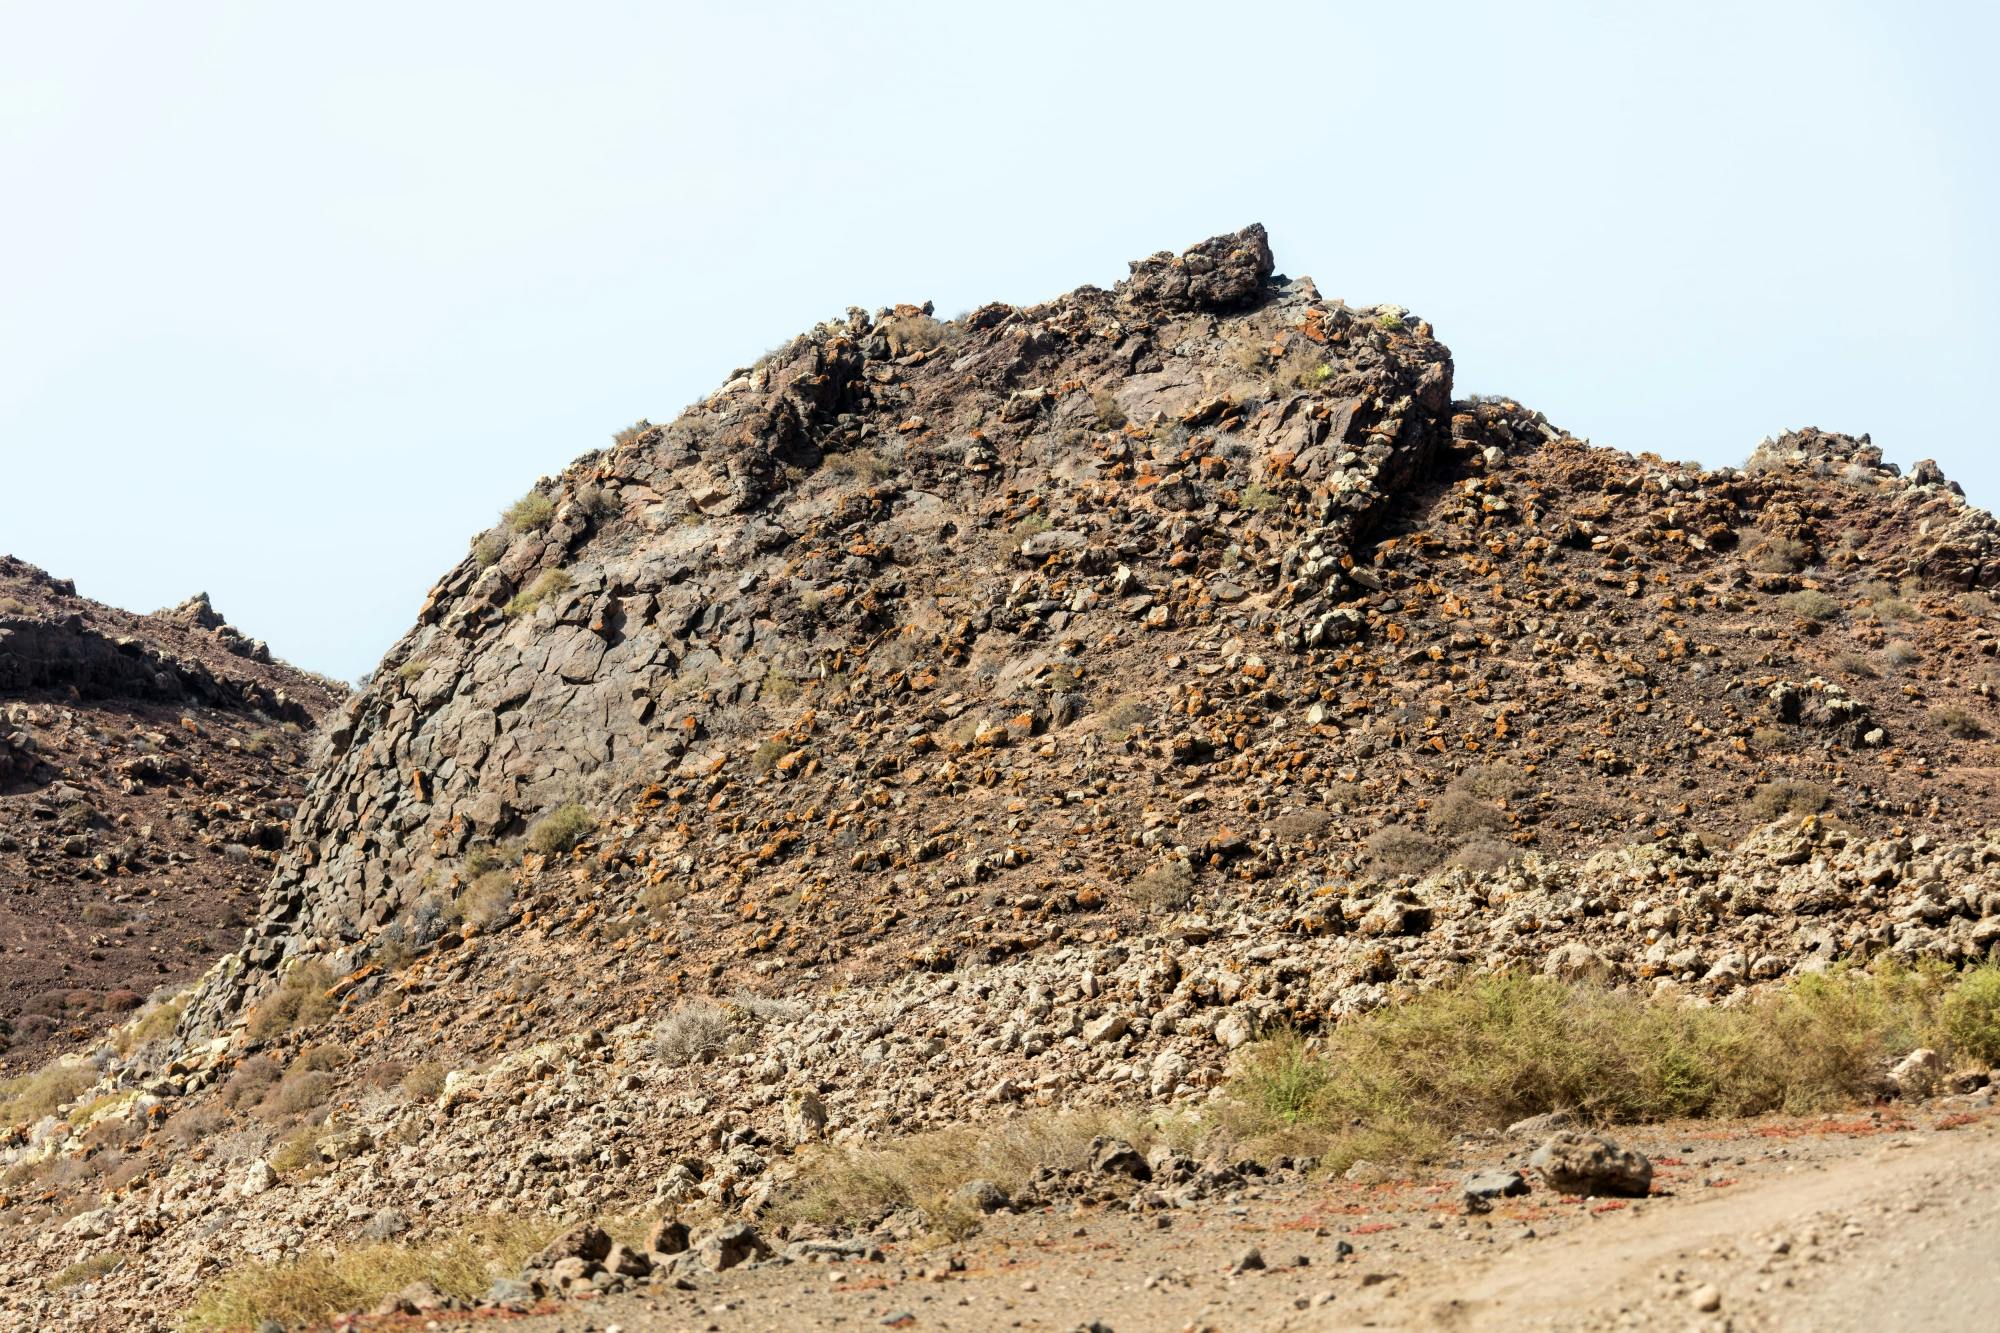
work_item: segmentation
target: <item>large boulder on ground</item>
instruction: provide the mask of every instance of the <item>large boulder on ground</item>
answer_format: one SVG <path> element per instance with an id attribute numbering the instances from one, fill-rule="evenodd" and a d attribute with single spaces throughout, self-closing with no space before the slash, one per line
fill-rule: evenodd
<path id="1" fill-rule="evenodd" d="M 1588 1196 L 1644 1197 L 1649 1191 L 1653 1172 L 1651 1161 L 1636 1150 L 1626 1149 L 1605 1136 L 1563 1131 L 1552 1135 L 1531 1157 L 1530 1164 L 1552 1188 L 1561 1193 Z"/>

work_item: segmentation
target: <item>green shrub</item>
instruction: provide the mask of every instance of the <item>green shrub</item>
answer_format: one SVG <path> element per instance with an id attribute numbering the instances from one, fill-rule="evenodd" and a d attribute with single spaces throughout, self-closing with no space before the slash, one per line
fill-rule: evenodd
<path id="1" fill-rule="evenodd" d="M 1788 612 L 1802 619 L 1819 622 L 1832 620 L 1840 614 L 1841 606 L 1835 599 L 1818 590 L 1802 590 L 1784 595 L 1778 598 L 1779 605 Z"/>
<path id="2" fill-rule="evenodd" d="M 1464 978 L 1347 1021 L 1311 1042 L 1289 1032 L 1249 1048 L 1229 1086 L 1226 1121 L 1240 1136 L 1318 1155 L 1335 1168 L 1358 1157 L 1435 1156 L 1455 1134 L 1494 1127 L 1553 1110 L 1571 1110 L 1592 1121 L 1646 1122 L 1672 1118 L 1815 1112 L 1864 1102 L 1879 1094 L 1887 1065 L 1918 1046 L 1936 1047 L 1951 1061 L 2000 1051 L 2000 967 L 1982 966 L 1955 979 L 1940 969 L 1883 968 L 1810 975 L 1730 1009 L 1655 1003 L 1635 995 L 1520 974 Z"/>
<path id="3" fill-rule="evenodd" d="M 274 991 L 252 1008 L 248 1020 L 248 1031 L 257 1040 L 268 1041 L 300 1025 L 319 1021 L 334 1012 L 335 1002 L 325 994 L 335 980 L 326 965 L 315 960 L 296 964 L 287 971 Z"/>
<path id="4" fill-rule="evenodd" d="M 752 770 L 760 775 L 768 774 L 774 770 L 779 760 L 794 748 L 789 741 L 781 738 L 770 738 L 760 743 L 752 756 Z"/>
<path id="5" fill-rule="evenodd" d="M 527 532 L 541 529 L 549 525 L 554 516 L 555 506 L 553 499 L 538 490 L 532 490 L 503 511 L 502 519 L 506 526 L 516 532 Z"/>
<path id="6" fill-rule="evenodd" d="M 120 1252 L 106 1251 L 71 1264 L 47 1280 L 44 1286 L 45 1291 L 54 1292 L 105 1276 L 123 1266 L 128 1260 L 128 1256 Z"/>
<path id="7" fill-rule="evenodd" d="M 642 418 L 630 425 L 615 432 L 612 437 L 615 447 L 624 447 L 636 444 L 653 426 L 648 419 Z"/>
<path id="8" fill-rule="evenodd" d="M 498 562 L 505 553 L 507 548 L 506 539 L 496 532 L 489 531 L 475 538 L 471 548 L 471 555 L 477 567 L 483 570 Z"/>
<path id="9" fill-rule="evenodd" d="M 501 921 L 512 908 L 514 897 L 513 877 L 507 869 L 495 869 L 478 875 L 467 884 L 452 901 L 449 911 L 450 918 L 477 929 L 486 929 Z"/>
<path id="10" fill-rule="evenodd" d="M 1985 966 L 1966 972 L 1946 995 L 1941 1008 L 1942 1030 L 1947 1043 L 1959 1056 L 1972 1059 L 1988 1066 L 2000 1065 L 2000 967 Z"/>
<path id="11" fill-rule="evenodd" d="M 571 586 L 571 579 L 567 571 L 560 569 L 549 569 L 539 575 L 533 584 L 516 594 L 503 608 L 503 613 L 510 618 L 516 618 L 531 611 L 549 597 L 566 590 Z"/>
<path id="12" fill-rule="evenodd" d="M 536 822 L 528 832 L 527 841 L 532 848 L 546 856 L 556 856 L 568 853 L 597 829 L 598 822 L 595 816 L 581 804 L 572 802 L 559 807 Z"/>
<path id="13" fill-rule="evenodd" d="M 74 1100 L 97 1082 L 97 1072 L 89 1066 L 55 1062 L 31 1074 L 0 1081 L 0 1128 L 39 1120 Z"/>
<path id="14" fill-rule="evenodd" d="M 466 874 L 473 878 L 518 864 L 521 858 L 521 848 L 515 843 L 495 844 L 488 843 L 474 846 L 466 852 L 464 867 Z"/>

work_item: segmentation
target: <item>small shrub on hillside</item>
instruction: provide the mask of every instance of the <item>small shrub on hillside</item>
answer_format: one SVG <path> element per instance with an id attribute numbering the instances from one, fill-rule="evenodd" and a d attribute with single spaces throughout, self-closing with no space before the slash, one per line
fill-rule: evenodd
<path id="1" fill-rule="evenodd" d="M 867 1225 L 900 1208 L 918 1208 L 932 1228 L 959 1238 L 976 1229 L 979 1220 L 953 1197 L 961 1186 L 975 1180 L 989 1181 L 1011 1196 L 1018 1196 L 1046 1172 L 1087 1171 L 1094 1143 L 1101 1138 L 1125 1139 L 1142 1153 L 1163 1142 L 1183 1151 L 1194 1147 L 1198 1135 L 1189 1121 L 1135 1110 L 1094 1109 L 1060 1112 L 1029 1112 L 863 1146 L 831 1146 L 815 1151 L 775 1207 L 781 1221 L 844 1226 Z"/>
<path id="2" fill-rule="evenodd" d="M 726 1049 L 732 1030 L 732 1024 L 728 1010 L 707 1001 L 686 1001 L 676 1007 L 656 1030 L 652 1050 L 663 1062 L 678 1066 L 711 1060 Z"/>
<path id="3" fill-rule="evenodd" d="M 1953 705 L 1935 707 L 1929 714 L 1930 723 L 1944 734 L 1954 739 L 1966 741 L 1977 740 L 1984 736 L 1987 730 L 1980 718 L 1965 708 Z"/>
<path id="4" fill-rule="evenodd" d="M 163 1040 L 172 1035 L 182 1011 L 182 1004 L 178 999 L 158 1004 L 144 1014 L 133 1024 L 119 1033 L 118 1042 L 121 1054 L 129 1054 L 155 1041 Z"/>
<path id="5" fill-rule="evenodd" d="M 1896 668 L 1905 668 L 1913 665 L 1921 660 L 1921 652 L 1908 642 L 1903 640 L 1893 640 L 1883 650 L 1884 661 L 1890 666 Z"/>
<path id="6" fill-rule="evenodd" d="M 1870 679 L 1879 677 L 1880 673 L 1871 660 L 1862 653 L 1850 651 L 1837 654 L 1833 661 L 1834 670 L 1850 677 L 1860 679 Z"/>
<path id="7" fill-rule="evenodd" d="M 872 450 L 851 450 L 826 455 L 821 469 L 833 477 L 870 484 L 882 481 L 893 474 L 894 468 L 880 454 Z"/>
<path id="8" fill-rule="evenodd" d="M 220 1095 L 223 1103 L 231 1109 L 248 1110 L 258 1105 L 281 1077 L 281 1070 L 277 1062 L 267 1055 L 253 1055 L 242 1062 L 224 1085 Z"/>
<path id="9" fill-rule="evenodd" d="M 292 1329 L 320 1325 L 345 1312 L 373 1307 L 385 1297 L 417 1281 L 429 1282 L 449 1297 L 468 1302 L 485 1294 L 496 1272 L 513 1273 L 551 1238 L 558 1226 L 547 1218 L 489 1217 L 460 1232 L 416 1245 L 373 1243 L 271 1263 L 246 1262 L 229 1270 L 198 1293 L 183 1323 L 190 1331 L 254 1328 L 268 1320 Z"/>
<path id="10" fill-rule="evenodd" d="M 514 887 L 511 873 L 504 870 L 486 872 L 467 883 L 451 901 L 447 914 L 451 919 L 477 930 L 487 929 L 505 919 L 514 902 Z"/>
<path id="11" fill-rule="evenodd" d="M 527 841 L 532 848 L 546 856 L 554 856 L 568 853 L 597 829 L 598 822 L 595 816 L 581 804 L 572 802 L 559 807 L 536 822 L 528 832 Z"/>
<path id="12" fill-rule="evenodd" d="M 503 523 L 515 532 L 527 532 L 544 528 L 552 521 L 556 506 L 550 496 L 533 489 L 502 512 Z"/>
<path id="13" fill-rule="evenodd" d="M 1817 813 L 1828 808 L 1832 802 L 1832 796 L 1823 786 L 1802 780 L 1780 779 L 1759 785 L 1749 803 L 1750 812 L 1759 820 L 1767 822 L 1787 815 L 1800 816 Z"/>
<path id="14" fill-rule="evenodd" d="M 1432 805 L 1427 813 L 1427 822 L 1434 831 L 1452 840 L 1459 840 L 1476 834 L 1496 832 L 1507 827 L 1508 821 L 1504 813 L 1478 796 L 1469 782 L 1459 780 L 1452 783 Z"/>
<path id="15" fill-rule="evenodd" d="M 324 1042 L 310 1045 L 301 1050 L 291 1063 L 294 1070 L 329 1071 L 341 1069 L 351 1063 L 353 1058 L 351 1051 L 338 1043 Z"/>
<path id="16" fill-rule="evenodd" d="M 318 961 L 307 961 L 293 966 L 285 973 L 277 989 L 251 1009 L 247 1029 L 256 1040 L 268 1041 L 300 1025 L 319 1021 L 334 1012 L 335 1004 L 326 994 L 334 979 L 326 966 Z"/>
<path id="17" fill-rule="evenodd" d="M 290 1176 L 305 1172 L 308 1176 L 320 1174 L 316 1169 L 320 1163 L 319 1145 L 326 1132 L 324 1123 L 304 1125 L 280 1142 L 266 1157 L 268 1164 L 280 1175 Z"/>
<path id="18" fill-rule="evenodd" d="M 1778 598 L 1779 605 L 1786 611 L 1804 620 L 1821 622 L 1833 619 L 1841 613 L 1840 603 L 1823 592 L 1808 589 L 1786 594 Z"/>
<path id="19" fill-rule="evenodd" d="M 1106 738 L 1115 741 L 1124 739 L 1148 720 L 1152 712 L 1139 697 L 1127 695 L 1114 700 L 1104 712 L 1101 723 L 1101 731 Z"/>
<path id="20" fill-rule="evenodd" d="M 1135 902 L 1148 910 L 1169 912 L 1184 910 L 1192 902 L 1196 877 L 1193 869 L 1184 859 L 1172 858 L 1152 867 L 1133 880 L 1131 895 Z"/>
<path id="21" fill-rule="evenodd" d="M 1238 499 L 1239 507 L 1250 512 L 1264 512 L 1277 508 L 1282 502 L 1281 497 L 1275 492 L 1259 484 L 1253 484 L 1244 488 L 1239 494 Z"/>
<path id="22" fill-rule="evenodd" d="M 1443 853 L 1431 840 L 1415 829 L 1402 825 L 1390 825 L 1371 835 L 1365 845 L 1368 858 L 1381 872 L 1398 875 L 1413 875 L 1422 873 L 1438 863 Z"/>
<path id="23" fill-rule="evenodd" d="M 880 328 L 889 343 L 892 356 L 899 357 L 933 349 L 947 341 L 949 334 L 947 326 L 931 316 L 918 314 L 891 318 L 883 321 Z"/>
<path id="24" fill-rule="evenodd" d="M 760 690 L 760 698 L 776 703 L 781 703 L 796 697 L 800 692 L 801 688 L 797 680 L 773 666 L 765 675 Z"/>
<path id="25" fill-rule="evenodd" d="M 587 484 L 576 492 L 576 503 L 585 514 L 596 521 L 616 516 L 620 511 L 619 502 L 606 490 L 597 484 Z"/>
<path id="26" fill-rule="evenodd" d="M 317 1070 L 300 1068 L 295 1065 L 258 1105 L 259 1114 L 271 1119 L 289 1120 L 321 1106 L 331 1099 L 335 1085 L 330 1074 Z"/>
<path id="27" fill-rule="evenodd" d="M 507 548 L 506 540 L 496 532 L 488 531 L 474 539 L 471 549 L 471 556 L 476 566 L 483 570 L 498 562 L 505 553 Z"/>
<path id="28" fill-rule="evenodd" d="M 103 1277 L 121 1267 L 129 1260 L 123 1252 L 107 1251 L 70 1264 L 45 1282 L 44 1291 L 55 1292 Z"/>
<path id="29" fill-rule="evenodd" d="M 1515 845 L 1496 837 L 1482 834 L 1468 839 L 1453 850 L 1446 862 L 1448 866 L 1481 874 L 1497 872 L 1521 857 L 1521 849 Z"/>
<path id="30" fill-rule="evenodd" d="M 403 1076 L 398 1086 L 401 1093 L 407 1100 L 414 1102 L 426 1102 L 433 1101 L 442 1094 L 447 1070 L 440 1061 L 426 1061 L 410 1068 Z"/>
<path id="31" fill-rule="evenodd" d="M 760 743 L 752 755 L 752 770 L 760 775 L 771 773 L 782 758 L 794 748 L 789 741 L 781 738 L 770 738 Z"/>
<path id="32" fill-rule="evenodd" d="M 653 427 L 649 420 L 642 418 L 630 425 L 615 432 L 612 437 L 615 447 L 626 447 L 636 444 Z"/>
<path id="33" fill-rule="evenodd" d="M 56 1062 L 34 1073 L 0 1081 L 0 1128 L 37 1121 L 77 1098 L 97 1081 L 96 1071 L 90 1067 Z"/>
<path id="34" fill-rule="evenodd" d="M 1107 388 L 1100 388 L 1092 393 L 1091 400 L 1097 426 L 1102 430 L 1116 430 L 1127 424 L 1128 417 L 1112 392 Z"/>
<path id="35" fill-rule="evenodd" d="M 1776 573 L 1792 573 L 1804 568 L 1810 559 L 1811 549 L 1806 543 L 1790 538 L 1772 537 L 1753 548 L 1749 562 L 1752 568 L 1761 572 Z"/>
<path id="36" fill-rule="evenodd" d="M 475 877 L 516 865 L 521 861 L 521 849 L 517 844 L 511 843 L 498 844 L 487 843 L 476 845 L 467 851 L 464 862 L 464 869 L 468 876 Z"/>
<path id="37" fill-rule="evenodd" d="M 1292 843 L 1315 841 L 1324 836 L 1331 823 L 1331 817 L 1324 810 L 1302 810 L 1288 812 L 1277 817 L 1272 824 L 1272 830 L 1281 842 Z"/>
<path id="38" fill-rule="evenodd" d="M 1890 621 L 1907 619 L 1916 615 L 1916 608 L 1902 597 L 1900 587 L 1888 581 L 1879 579 L 1865 582 L 1858 591 L 1868 604 L 1868 609 L 1881 620 Z"/>
<path id="39" fill-rule="evenodd" d="M 566 590 L 571 586 L 571 579 L 566 570 L 552 569 L 542 572 L 533 583 L 515 595 L 503 608 L 503 613 L 510 618 L 517 618 L 533 610 L 549 597 Z"/>

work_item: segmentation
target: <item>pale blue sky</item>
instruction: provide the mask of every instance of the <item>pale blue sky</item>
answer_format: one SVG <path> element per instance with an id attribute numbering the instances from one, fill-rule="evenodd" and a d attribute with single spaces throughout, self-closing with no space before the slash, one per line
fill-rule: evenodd
<path id="1" fill-rule="evenodd" d="M 299 664 L 352 678 L 412 621 L 425 590 L 506 501 L 638 416 L 668 420 L 735 366 L 845 306 L 932 299 L 946 315 L 994 298 L 1026 302 L 1124 275 L 1124 260 L 1262 220 L 1282 268 L 1353 302 L 1395 301 L 1430 319 L 1457 356 L 1459 391 L 1510 392 L 1598 442 L 1725 464 L 1789 425 L 1871 432 L 1894 461 L 1933 456 L 1982 503 L 2000 499 L 1984 397 L 2000 347 L 1994 232 L 2000 115 L 1991 67 L 2000 25 L 1984 5 L 822 4 L 24 3 L 0 3 L 0 548 L 74 578 L 87 596 L 148 610 L 205 588 L 235 622 Z"/>

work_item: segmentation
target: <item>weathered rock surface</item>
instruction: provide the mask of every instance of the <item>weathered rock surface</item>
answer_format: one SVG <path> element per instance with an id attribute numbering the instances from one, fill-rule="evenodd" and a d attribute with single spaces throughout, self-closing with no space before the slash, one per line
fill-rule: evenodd
<path id="1" fill-rule="evenodd" d="M 1635 1150 L 1623 1148 L 1607 1137 L 1561 1130 L 1549 1138 L 1530 1158 L 1530 1166 L 1556 1191 L 1571 1195 L 1644 1197 L 1649 1191 L 1654 1170 L 1649 1159 Z"/>
<path id="2" fill-rule="evenodd" d="M 493 1288 L 501 1303 L 706 1279 L 731 1262 L 844 1262 L 924 1227 L 916 1210 L 888 1205 L 861 1236 L 780 1226 L 773 1204 L 838 1149 L 1041 1111 L 1160 1107 L 1198 1118 L 1259 1033 L 1334 1023 L 1465 971 L 1516 969 L 1715 1003 L 1851 959 L 1985 960 L 2000 941 L 2000 849 L 1992 791 L 1962 774 L 1991 767 L 1989 666 L 2000 650 L 1980 517 L 1931 468 L 1900 477 L 1867 442 L 1808 430 L 1769 443 L 1743 468 L 1706 469 L 1589 446 L 1510 400 L 1451 400 L 1451 359 L 1423 322 L 1394 307 L 1353 309 L 1278 273 L 1254 228 L 1032 308 L 990 305 L 943 324 L 919 306 L 848 312 L 745 368 L 671 426 L 639 425 L 552 479 L 436 585 L 416 626 L 327 730 L 314 782 L 246 941 L 191 994 L 169 1059 L 99 1056 L 72 1102 L 0 1144 L 0 1171 L 71 1183 L 13 1205 L 19 1258 L 0 1262 L 0 1308 L 49 1325 L 168 1309 L 209 1278 L 209 1252 L 273 1260 L 353 1238 L 397 1208 L 417 1244 L 506 1209 L 547 1219 L 660 1217 L 644 1245 L 575 1248 Z M 956 1209 L 974 1219 L 1086 1198 L 1148 1216 L 1241 1190 L 1273 1166 L 1140 1150 L 1108 1126 L 1071 1164 L 1010 1191 L 965 1188 Z M 88 1292 L 57 1298 L 33 1276 L 76 1244 L 63 1219 L 83 1204 L 93 1241 L 140 1256 Z M 1629 1185 L 1640 1167 L 1581 1138 L 1549 1170 Z M 296 998 L 302 976 L 330 1014 L 273 1035 L 243 1017 Z M 275 1093 L 312 1077 L 325 1100 L 288 1120 Z M 250 1159 L 290 1164 L 244 1196 Z M 565 835 L 523 837 L 560 809 Z"/>

